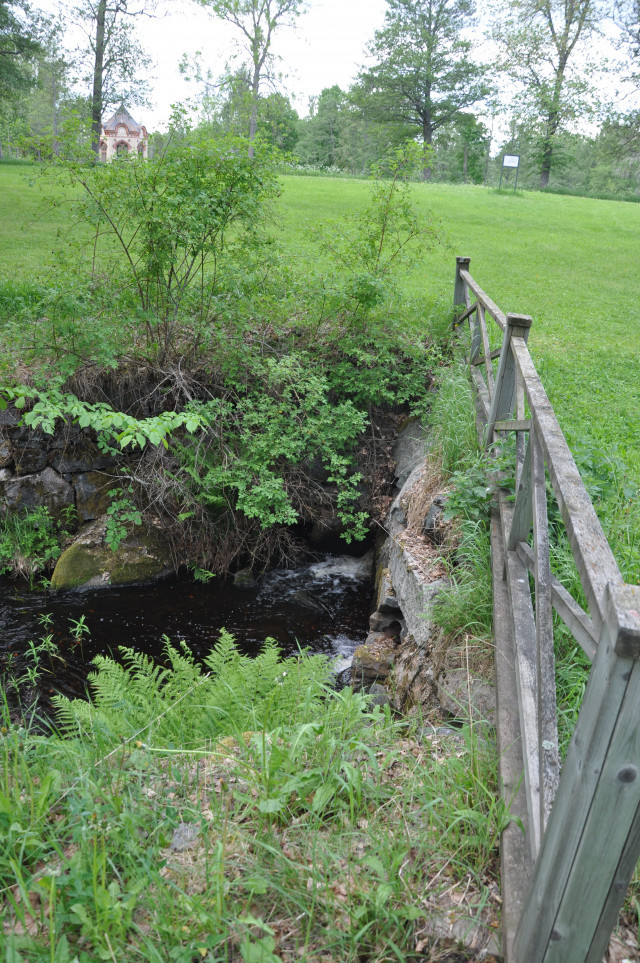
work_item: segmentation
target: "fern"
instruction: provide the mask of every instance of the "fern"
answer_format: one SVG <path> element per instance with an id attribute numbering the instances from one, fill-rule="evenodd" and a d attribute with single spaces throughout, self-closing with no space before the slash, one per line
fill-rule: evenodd
<path id="1" fill-rule="evenodd" d="M 242 654 L 231 635 L 223 629 L 218 642 L 205 661 L 206 674 L 195 661 L 184 642 L 176 649 L 165 637 L 165 648 L 169 667 L 158 666 L 147 656 L 131 648 L 122 648 L 122 665 L 102 655 L 94 660 L 95 671 L 90 676 L 93 703 L 56 696 L 54 702 L 61 729 L 67 734 L 92 733 L 109 744 L 138 735 L 148 744 L 189 748 L 229 734 L 305 722 L 313 718 L 325 696 L 330 664 L 326 657 L 301 653 L 298 657 L 281 659 L 277 644 L 269 638 L 255 659 Z"/>

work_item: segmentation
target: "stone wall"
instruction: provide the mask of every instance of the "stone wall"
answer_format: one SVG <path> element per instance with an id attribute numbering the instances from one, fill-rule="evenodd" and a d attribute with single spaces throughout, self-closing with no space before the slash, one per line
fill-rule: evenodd
<path id="1" fill-rule="evenodd" d="M 51 435 L 20 425 L 19 413 L 15 409 L 9 408 L 0 412 L 0 516 L 45 505 L 55 517 L 60 517 L 67 507 L 75 506 L 79 525 L 101 516 L 109 505 L 109 492 L 120 484 L 118 478 L 120 470 L 127 461 L 125 456 L 113 457 L 100 451 L 91 433 L 74 425 L 62 425 Z"/>
<path id="2" fill-rule="evenodd" d="M 376 606 L 370 620 L 370 631 L 365 643 L 355 651 L 352 667 L 352 684 L 366 688 L 383 684 L 388 688 L 391 705 L 401 712 L 420 712 L 427 720 L 430 715 L 466 720 L 494 722 L 495 698 L 492 682 L 469 669 L 468 651 L 457 640 L 447 639 L 433 621 L 433 610 L 439 596 L 450 584 L 447 568 L 443 562 L 452 529 L 442 519 L 446 497 L 439 472 L 426 453 L 427 440 L 421 428 L 413 422 L 398 438 L 396 457 L 399 490 L 386 519 L 386 532 L 378 547 L 376 574 Z"/>

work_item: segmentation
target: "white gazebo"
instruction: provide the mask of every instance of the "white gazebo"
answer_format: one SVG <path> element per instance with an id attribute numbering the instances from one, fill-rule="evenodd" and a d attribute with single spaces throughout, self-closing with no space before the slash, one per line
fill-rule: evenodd
<path id="1" fill-rule="evenodd" d="M 146 128 L 135 121 L 124 106 L 120 106 L 118 110 L 107 120 L 103 122 L 100 143 L 100 160 L 106 162 L 123 154 L 129 155 L 134 153 L 146 159 L 148 155 L 148 133 Z"/>

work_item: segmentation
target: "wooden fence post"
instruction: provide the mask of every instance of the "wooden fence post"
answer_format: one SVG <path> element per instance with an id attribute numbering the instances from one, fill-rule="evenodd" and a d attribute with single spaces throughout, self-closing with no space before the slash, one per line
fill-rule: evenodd
<path id="1" fill-rule="evenodd" d="M 580 713 L 563 768 L 556 797 L 534 871 L 533 880 L 516 935 L 514 959 L 522 963 L 600 963 L 640 853 L 640 587 L 609 583 L 605 593 L 605 620 Z"/>
<path id="2" fill-rule="evenodd" d="M 511 349 L 511 338 L 516 337 L 522 337 L 526 344 L 533 319 L 529 315 L 513 314 L 506 314 L 506 327 L 497 372 L 491 406 L 486 431 L 486 446 L 492 443 L 495 423 L 513 415 L 516 396 L 516 370 L 515 361 Z"/>
<path id="3" fill-rule="evenodd" d="M 461 270 L 469 271 L 470 262 L 470 258 L 466 257 L 456 257 L 456 268 L 454 290 L 453 304 L 454 308 L 464 304 L 468 308 L 468 298 L 465 284 L 460 275 Z"/>

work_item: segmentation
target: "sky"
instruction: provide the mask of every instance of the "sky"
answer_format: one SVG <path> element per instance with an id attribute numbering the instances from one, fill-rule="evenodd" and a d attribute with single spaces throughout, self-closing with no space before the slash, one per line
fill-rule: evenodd
<path id="1" fill-rule="evenodd" d="M 309 97 L 320 93 L 323 88 L 337 84 L 343 88 L 349 87 L 364 59 L 365 46 L 384 21 L 385 0 L 310 0 L 308 11 L 299 18 L 295 29 L 281 28 L 274 33 L 273 51 L 282 58 L 278 68 L 284 74 L 283 85 L 300 117 L 307 115 Z M 151 131 L 167 128 L 171 105 L 194 95 L 196 89 L 180 75 L 178 64 L 183 54 L 202 53 L 202 63 L 216 76 L 222 73 L 233 49 L 236 32 L 233 27 L 218 20 L 193 0 L 170 0 L 165 5 L 166 14 L 154 19 L 140 18 L 138 36 L 157 65 L 153 85 L 154 109 L 134 109 L 134 116 Z"/>

